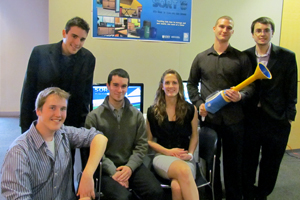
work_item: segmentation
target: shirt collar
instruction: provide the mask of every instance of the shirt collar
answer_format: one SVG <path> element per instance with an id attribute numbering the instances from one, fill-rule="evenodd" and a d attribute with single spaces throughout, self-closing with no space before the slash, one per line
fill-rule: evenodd
<path id="1" fill-rule="evenodd" d="M 213 46 L 209 49 L 207 54 L 209 55 L 210 54 L 214 54 L 219 56 L 219 55 L 214 48 L 214 45 L 211 45 Z M 228 52 L 231 52 L 233 49 L 230 44 L 229 44 L 227 48 L 222 54 L 224 54 Z"/>
<path id="2" fill-rule="evenodd" d="M 113 112 L 115 109 L 115 107 L 108 101 L 109 106 Z M 121 108 L 124 108 L 125 104 L 125 100 L 124 98 L 123 104 Z"/>
<path id="3" fill-rule="evenodd" d="M 263 55 L 259 55 L 255 47 L 255 53 L 257 57 L 257 58 L 262 57 L 266 57 L 270 55 L 270 54 L 272 43 L 270 43 L 267 53 Z"/>
<path id="4" fill-rule="evenodd" d="M 36 127 L 37 121 L 34 121 L 31 125 L 30 129 L 28 131 L 29 136 L 31 137 L 33 141 L 37 148 L 38 149 L 42 147 L 43 145 L 47 145 L 46 144 L 40 133 L 37 131 Z M 62 137 L 62 135 L 64 132 L 62 128 L 63 128 L 64 124 L 61 128 L 61 129 L 57 130 L 54 135 L 55 141 L 60 141 Z"/>

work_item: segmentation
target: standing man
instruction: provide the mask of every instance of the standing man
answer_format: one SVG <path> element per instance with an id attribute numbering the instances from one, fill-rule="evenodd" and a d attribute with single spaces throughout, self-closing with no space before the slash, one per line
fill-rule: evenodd
<path id="1" fill-rule="evenodd" d="M 107 143 L 107 139 L 104 135 L 93 128 L 89 130 L 84 128 L 77 128 L 63 125 L 67 115 L 67 106 L 70 94 L 56 87 L 51 87 L 45 89 L 38 94 L 35 105 L 36 114 L 38 117 L 37 121 L 33 121 L 28 131 L 18 137 L 10 146 L 5 157 L 1 172 L 2 176 L 1 183 L 1 192 L 4 197 L 9 200 L 20 199 L 42 199 L 46 200 L 61 199 L 76 200 L 75 194 L 72 191 L 73 186 L 71 164 L 72 159 L 70 149 L 90 146 L 91 153 L 89 157 L 88 162 L 83 172 L 78 191 L 80 198 L 86 197 L 95 198 L 93 179 L 93 175 L 104 153 Z"/>
<path id="2" fill-rule="evenodd" d="M 147 151 L 148 146 L 145 123 L 142 113 L 132 106 L 129 101 L 125 96 L 129 83 L 129 75 L 124 69 L 115 69 L 108 75 L 107 87 L 110 92 L 103 103 L 99 107 L 88 114 L 85 125 L 89 128 L 94 126 L 98 131 L 103 131 L 108 139 L 107 147 L 103 161 L 102 188 L 101 190 L 105 196 L 112 200 L 127 200 L 131 199 L 131 192 L 127 189 L 130 188 L 139 196 L 144 200 L 162 200 L 163 191 L 159 183 L 151 172 L 146 167 L 143 163 L 143 159 Z"/>
<path id="3" fill-rule="evenodd" d="M 246 124 L 244 156 L 244 199 L 255 199 L 259 200 L 267 198 L 274 188 L 278 174 L 281 161 L 285 151 L 291 127 L 291 122 L 295 120 L 297 97 L 297 67 L 295 54 L 291 51 L 275 45 L 270 42 L 275 30 L 274 22 L 269 17 L 261 17 L 252 22 L 251 28 L 252 37 L 257 44 L 253 47 L 248 49 L 244 52 L 250 57 L 253 72 L 260 61 L 268 68 L 272 75 L 272 80 L 259 80 L 255 81 L 256 90 L 253 96 L 246 105 Z M 256 173 L 259 162 L 259 167 L 258 188 L 254 186 L 256 178 Z M 260 150 L 261 152 L 261 157 L 259 161 Z"/>
<path id="4" fill-rule="evenodd" d="M 200 117 L 205 117 L 205 121 L 201 121 L 201 127 L 205 126 L 210 128 L 217 132 L 218 137 L 216 166 L 215 171 L 215 196 L 217 200 L 222 199 L 222 189 L 220 173 L 220 162 L 221 146 L 223 153 L 223 158 L 224 178 L 226 194 L 226 199 L 234 200 L 238 200 L 242 199 L 242 146 L 244 130 L 243 113 L 241 101 L 251 95 L 253 88 L 249 86 L 240 92 L 228 89 L 237 85 L 244 80 L 249 77 L 251 71 L 251 67 L 247 56 L 231 46 L 230 47 L 229 40 L 234 31 L 234 23 L 231 17 L 227 16 L 222 16 L 217 20 L 213 30 L 215 34 L 215 40 L 213 46 L 205 51 L 197 55 L 192 64 L 187 86 L 190 98 L 193 103 L 199 110 Z M 226 89 L 226 96 L 231 102 L 214 114 L 208 113 L 205 109 L 205 99 L 211 94 L 216 91 Z M 199 81 L 201 84 L 201 90 L 199 95 L 198 88 Z"/>
<path id="5" fill-rule="evenodd" d="M 92 91 L 93 75 L 95 64 L 95 58 L 92 53 L 83 47 L 83 45 L 88 35 L 89 29 L 90 29 L 88 23 L 81 18 L 76 17 L 69 20 L 62 32 L 63 36 L 63 40 L 57 43 L 38 46 L 34 48 L 31 54 L 25 76 L 21 97 L 20 120 L 20 124 L 22 133 L 28 130 L 31 124 L 37 117 L 34 111 L 35 110 L 34 103 L 38 93 L 45 88 L 54 86 L 59 87 L 71 94 L 68 107 L 68 112 L 69 114 L 64 124 L 72 126 L 79 127 L 84 126 L 85 118 L 89 111 L 89 106 L 92 96 Z"/>

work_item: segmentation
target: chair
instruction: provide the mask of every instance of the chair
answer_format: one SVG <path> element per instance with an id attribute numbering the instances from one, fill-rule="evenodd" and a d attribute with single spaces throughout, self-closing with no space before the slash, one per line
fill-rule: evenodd
<path id="1" fill-rule="evenodd" d="M 217 134 L 214 130 L 207 127 L 203 127 L 200 129 L 199 136 L 199 156 L 200 160 L 198 164 L 197 162 L 197 166 L 200 169 L 196 171 L 200 173 L 198 178 L 196 174 L 196 180 L 195 180 L 198 187 L 198 188 L 206 186 L 209 186 L 211 190 L 212 195 L 212 199 L 214 200 L 214 183 L 215 167 L 217 148 Z"/>
<path id="2" fill-rule="evenodd" d="M 204 127 L 200 129 L 199 134 L 199 145 L 198 143 L 199 151 L 199 162 L 196 163 L 196 176 L 195 181 L 198 188 L 198 189 L 202 187 L 208 186 L 210 188 L 212 196 L 211 196 L 213 200 L 214 200 L 214 189 L 213 185 L 215 164 L 216 160 L 217 144 L 217 133 L 213 130 L 207 127 Z M 160 183 L 162 188 L 166 189 L 171 188 L 170 184 L 170 180 L 165 179 L 159 176 L 155 173 L 153 168 L 152 161 L 154 157 L 154 154 L 149 154 L 144 160 L 144 164 L 153 172 Z"/>

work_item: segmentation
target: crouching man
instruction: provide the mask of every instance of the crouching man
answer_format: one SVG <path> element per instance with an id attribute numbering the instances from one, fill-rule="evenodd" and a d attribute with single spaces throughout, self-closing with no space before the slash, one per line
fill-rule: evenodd
<path id="1" fill-rule="evenodd" d="M 45 89 L 38 94 L 35 104 L 36 112 L 38 119 L 32 123 L 28 131 L 17 138 L 10 146 L 6 154 L 1 171 L 2 175 L 1 185 L 2 195 L 9 199 L 67 199 L 77 199 L 72 190 L 73 185 L 72 178 L 72 166 L 71 149 L 90 146 L 90 155 L 86 166 L 83 172 L 77 195 L 81 198 L 86 197 L 95 198 L 94 188 L 93 175 L 106 149 L 107 139 L 102 133 L 93 129 L 77 128 L 63 125 L 66 118 L 69 93 L 56 87 L 51 87 Z"/>

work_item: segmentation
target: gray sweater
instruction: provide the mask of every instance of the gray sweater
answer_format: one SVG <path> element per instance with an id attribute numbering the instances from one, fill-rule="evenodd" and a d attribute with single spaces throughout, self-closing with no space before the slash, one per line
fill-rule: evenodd
<path id="1" fill-rule="evenodd" d="M 108 95 L 103 103 L 103 104 L 88 114 L 86 119 L 85 126 L 88 128 L 94 127 L 98 130 L 102 132 L 108 139 L 107 147 L 103 159 L 103 171 L 111 175 L 115 174 L 117 167 L 125 165 L 131 168 L 132 172 L 133 171 L 142 164 L 144 156 L 146 155 L 148 146 L 144 119 L 142 113 L 132 106 L 127 98 L 125 96 L 125 104 L 121 119 L 119 123 L 108 103 Z"/>

